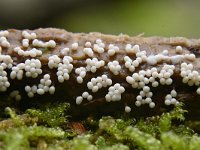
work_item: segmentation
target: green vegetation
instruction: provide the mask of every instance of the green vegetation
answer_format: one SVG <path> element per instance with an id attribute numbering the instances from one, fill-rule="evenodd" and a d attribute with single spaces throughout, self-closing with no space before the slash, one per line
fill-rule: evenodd
<path id="1" fill-rule="evenodd" d="M 189 38 L 199 38 L 200 34 L 198 30 L 200 23 L 200 16 L 199 18 L 200 8 L 199 10 L 200 1 L 196 0 L 189 1 L 185 0 L 175 0 L 161 1 L 157 0 L 151 1 L 131 1 L 124 0 L 122 1 L 106 1 L 97 3 L 97 1 L 93 1 L 84 5 L 81 3 L 78 5 L 74 5 L 69 12 L 66 12 L 54 18 L 51 22 L 51 26 L 54 26 L 65 29 L 72 32 L 100 32 L 108 34 L 118 34 L 122 33 L 134 36 L 144 33 L 144 36 L 165 36 L 169 37 L 176 36 L 181 36 Z"/>
<path id="2" fill-rule="evenodd" d="M 88 119 L 78 122 L 75 127 L 67 114 L 68 110 L 70 109 L 68 104 L 64 103 L 65 104 L 49 105 L 42 109 L 28 109 L 25 113 L 18 115 L 15 113 L 14 109 L 6 108 L 5 110 L 9 117 L 0 121 L 0 149 L 8 150 L 45 149 L 51 150 L 55 149 L 60 150 L 64 149 L 81 150 L 127 150 L 131 149 L 148 150 L 166 150 L 170 149 L 175 150 L 198 150 L 200 146 L 200 136 L 187 126 L 185 124 L 185 120 L 184 115 L 186 111 L 182 109 L 182 105 L 177 106 L 171 111 L 160 116 L 155 116 L 138 120 L 122 116 L 119 118 L 114 118 L 109 116 L 105 116 L 98 120 L 93 118 Z"/>

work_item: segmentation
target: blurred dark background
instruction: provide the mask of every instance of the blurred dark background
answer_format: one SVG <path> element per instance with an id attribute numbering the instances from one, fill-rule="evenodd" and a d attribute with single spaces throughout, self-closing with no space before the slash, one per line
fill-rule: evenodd
<path id="1" fill-rule="evenodd" d="M 0 29 L 16 28 L 21 29 L 33 29 L 41 27 L 52 27 L 63 28 L 69 31 L 76 32 L 87 32 L 96 31 L 111 34 L 118 34 L 122 33 L 132 35 L 136 35 L 144 33 L 145 36 L 152 36 L 156 35 L 163 36 L 184 36 L 190 38 L 200 38 L 200 0 L 151 0 L 152 1 L 146 0 L 142 1 L 138 0 L 70 0 L 0 0 Z"/>

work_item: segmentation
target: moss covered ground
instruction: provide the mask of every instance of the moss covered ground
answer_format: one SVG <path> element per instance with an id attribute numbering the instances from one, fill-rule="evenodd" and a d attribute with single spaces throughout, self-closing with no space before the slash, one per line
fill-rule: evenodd
<path id="1" fill-rule="evenodd" d="M 116 118 L 109 116 L 104 116 L 100 119 L 96 119 L 91 117 L 75 122 L 70 120 L 70 115 L 67 113 L 70 107 L 67 103 L 62 103 L 55 105 L 48 105 L 44 108 L 40 109 L 29 109 L 22 113 L 12 108 L 6 108 L 4 113 L 1 118 L 0 125 L 0 149 L 7 150 L 27 150 L 31 149 L 46 150 L 61 150 L 65 149 L 76 150 L 127 150 L 131 149 L 146 150 L 199 150 L 200 146 L 200 136 L 190 126 L 191 122 L 186 124 L 185 117 L 186 110 L 183 110 L 182 104 L 181 104 L 168 113 L 164 113 L 160 116 L 155 116 L 147 118 L 142 118 L 138 120 L 123 115 Z"/>

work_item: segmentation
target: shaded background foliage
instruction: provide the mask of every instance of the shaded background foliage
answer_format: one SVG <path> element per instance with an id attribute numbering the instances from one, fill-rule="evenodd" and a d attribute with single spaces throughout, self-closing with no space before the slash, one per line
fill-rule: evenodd
<path id="1" fill-rule="evenodd" d="M 200 16 L 199 18 L 200 11 L 199 7 L 200 5 L 200 1 L 196 0 L 169 0 L 165 1 L 159 0 L 150 0 L 152 1 L 144 0 L 143 1 L 137 0 L 66 0 L 0 0 L 0 28 L 3 29 L 11 28 L 26 29 L 26 28 L 33 29 L 41 27 L 54 27 L 63 28 L 69 31 L 76 32 L 85 32 L 96 31 L 111 34 L 118 34 L 122 33 L 132 35 L 137 35 L 143 33 L 147 36 L 152 36 L 156 35 L 163 36 L 184 36 L 190 38 L 198 38 L 200 35 L 199 25 L 200 27 Z"/>

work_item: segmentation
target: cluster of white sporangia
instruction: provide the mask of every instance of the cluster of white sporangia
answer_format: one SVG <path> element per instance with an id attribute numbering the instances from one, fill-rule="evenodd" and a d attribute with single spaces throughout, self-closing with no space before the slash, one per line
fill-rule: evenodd
<path id="1" fill-rule="evenodd" d="M 70 74 L 73 68 L 73 65 L 71 63 L 73 62 L 73 58 L 69 56 L 64 56 L 63 60 L 61 61 L 63 62 L 58 64 L 58 70 L 57 72 L 58 80 L 61 84 L 62 82 L 63 84 L 64 80 L 69 80 L 69 72 Z"/>
<path id="2" fill-rule="evenodd" d="M 97 70 L 98 69 L 103 66 L 105 65 L 105 61 L 101 60 L 100 61 L 96 58 L 91 58 L 93 59 L 88 58 L 87 60 L 86 58 L 85 64 L 86 62 L 86 67 L 80 67 L 75 69 L 75 73 L 79 76 L 77 76 L 77 81 L 79 84 L 83 83 L 83 79 L 86 75 L 87 72 L 90 72 L 95 73 Z"/>
<path id="3" fill-rule="evenodd" d="M 13 68 L 12 67 L 13 60 L 12 59 L 9 55 L 4 55 L 0 54 L 0 92 L 2 92 L 6 91 L 9 86 L 10 86 L 10 82 L 8 81 L 7 72 L 4 70 L 8 68 L 9 69 Z"/>
<path id="4" fill-rule="evenodd" d="M 79 105 L 82 103 L 83 99 L 88 99 L 86 100 L 91 101 L 93 98 L 94 97 L 87 92 L 83 92 L 82 95 L 77 97 L 76 100 L 76 104 Z"/>
<path id="5" fill-rule="evenodd" d="M 23 35 L 24 39 L 33 40 L 37 38 L 37 37 L 36 33 L 30 33 L 26 31 L 22 31 L 22 37 Z"/>
<path id="6" fill-rule="evenodd" d="M 48 60 L 48 66 L 50 69 L 57 68 L 59 63 L 61 62 L 61 57 L 60 59 L 57 55 L 53 55 L 48 58 L 49 62 Z"/>
<path id="7" fill-rule="evenodd" d="M 181 66 L 181 75 L 183 79 L 182 78 L 183 83 L 187 83 L 189 86 L 193 86 L 194 85 L 199 86 L 200 82 L 200 77 L 199 73 L 195 70 L 193 70 L 194 68 L 192 64 L 182 63 Z"/>
<path id="8" fill-rule="evenodd" d="M 0 31 L 0 92 L 2 92 L 6 91 L 9 86 L 10 86 L 10 82 L 8 81 L 7 72 L 4 70 L 8 68 L 8 69 L 12 68 L 13 64 L 12 66 L 13 61 L 11 57 L 9 55 L 5 55 L 1 54 L 2 50 L 2 48 L 6 48 L 10 47 L 10 43 L 8 42 L 7 37 L 9 34 L 9 32 L 7 31 Z"/>
<path id="9" fill-rule="evenodd" d="M 10 43 L 8 42 L 7 37 L 9 34 L 9 32 L 7 31 L 0 31 L 0 46 L 7 48 L 8 48 L 10 47 Z"/>
<path id="10" fill-rule="evenodd" d="M 23 48 L 24 47 L 28 47 L 29 45 L 29 41 L 32 40 L 32 45 L 36 47 L 41 47 L 46 48 L 44 47 L 54 48 L 56 46 L 56 42 L 53 40 L 49 40 L 48 42 L 44 42 L 35 38 L 37 38 L 37 35 L 34 33 L 29 33 L 26 31 L 22 31 L 22 35 L 24 38 L 22 41 Z"/>
<path id="11" fill-rule="evenodd" d="M 41 56 L 42 55 L 42 51 L 35 48 L 33 48 L 29 50 L 23 51 L 25 50 L 23 50 L 19 47 L 15 47 L 14 50 L 18 55 L 26 57 L 28 56 L 33 57 Z"/>
<path id="12" fill-rule="evenodd" d="M 132 46 L 131 44 L 127 44 L 125 49 L 127 53 L 129 53 L 136 54 L 136 58 L 137 59 L 133 60 L 128 56 L 125 56 L 124 59 L 125 63 L 125 67 L 129 69 L 130 72 L 134 72 L 135 70 L 141 63 L 146 62 L 147 58 L 146 53 L 146 51 L 140 51 L 139 45 L 136 45 Z"/>
<path id="13" fill-rule="evenodd" d="M 172 105 L 170 104 L 175 105 L 179 103 L 176 99 L 177 93 L 175 90 L 172 90 L 169 95 L 168 93 L 165 97 L 165 104 L 168 105 Z"/>
<path id="14" fill-rule="evenodd" d="M 120 73 L 121 67 L 118 61 L 114 60 L 116 61 L 109 62 L 108 65 L 108 66 L 110 70 L 114 75 L 118 75 Z"/>
<path id="15" fill-rule="evenodd" d="M 50 75 L 49 74 L 45 74 L 38 85 L 28 86 L 29 85 L 25 86 L 25 90 L 27 93 L 27 94 L 30 98 L 35 96 L 33 95 L 35 94 L 42 95 L 46 93 L 47 92 L 51 93 L 49 94 L 54 94 L 55 90 L 55 88 L 52 84 L 52 82 L 50 78 Z"/>
<path id="16" fill-rule="evenodd" d="M 88 71 L 92 71 L 90 72 L 94 73 L 98 70 L 97 69 L 105 65 L 105 61 L 101 60 L 100 61 L 96 58 L 91 58 L 93 59 L 87 58 L 89 59 L 86 59 L 85 63 L 87 64 L 86 69 Z"/>
<path id="17" fill-rule="evenodd" d="M 75 69 L 75 73 L 78 75 L 76 79 L 78 81 L 76 82 L 80 84 L 83 83 L 83 79 L 86 75 L 87 70 L 86 69 L 85 67 L 80 67 Z"/>
<path id="18" fill-rule="evenodd" d="M 126 81 L 131 84 L 133 88 L 142 89 L 136 99 L 135 105 L 139 106 L 143 104 L 148 104 L 150 108 L 154 108 L 155 104 L 152 100 L 153 93 L 150 90 L 149 83 L 153 87 L 159 86 L 159 84 L 164 85 L 171 85 L 173 81 L 171 77 L 174 73 L 175 67 L 174 65 L 170 65 L 164 64 L 162 68 L 158 69 L 154 67 L 146 70 L 142 70 L 137 73 L 135 73 L 131 76 L 127 76 Z M 192 61 L 196 58 L 194 54 L 188 54 L 180 55 L 184 52 L 181 46 L 176 46 L 175 53 L 179 53 L 174 56 L 169 56 L 168 50 L 163 50 L 163 52 L 158 54 L 152 55 L 147 56 L 146 51 L 140 51 L 139 45 L 135 45 L 127 44 L 125 48 L 125 52 L 135 54 L 136 58 L 137 59 L 133 60 L 128 56 L 124 56 L 125 67 L 129 69 L 130 72 L 134 72 L 135 70 L 141 63 L 146 62 L 150 65 L 155 65 L 162 61 L 167 63 L 170 62 L 173 64 L 179 63 L 186 59 L 187 60 Z M 111 86 L 108 93 L 105 97 L 107 101 L 114 101 L 121 100 L 121 95 L 124 91 L 122 89 L 126 90 L 118 83 L 112 86 L 112 80 L 107 80 L 107 86 L 105 79 L 103 82 L 101 76 L 91 79 L 87 84 L 87 86 L 92 92 L 96 92 L 103 87 Z M 85 62 L 87 67 L 80 67 L 75 69 L 75 73 L 77 74 L 77 81 L 79 84 L 83 83 L 83 79 L 86 75 L 87 71 L 91 71 L 91 72 L 95 73 L 98 68 L 106 65 L 104 61 L 100 67 L 100 60 L 96 58 L 88 58 Z M 87 57 L 94 57 L 95 52 L 100 54 L 105 51 L 105 44 L 99 39 L 97 39 L 92 48 L 91 42 L 86 42 L 83 51 Z M 117 60 L 108 63 L 107 65 L 109 69 L 114 75 L 119 75 L 121 68 L 121 66 Z M 107 50 L 108 56 L 112 56 L 119 52 L 119 48 L 113 44 L 110 44 Z M 178 102 L 173 95 L 172 98 L 166 100 L 166 105 L 177 104 Z M 76 98 L 76 103 L 81 104 L 84 98 L 83 95 Z M 71 47 L 72 50 L 77 50 L 79 46 L 77 42 L 74 42 Z M 125 111 L 130 113 L 131 109 L 130 106 L 125 106 Z M 67 47 L 65 54 L 69 53 L 70 49 Z M 174 91 L 172 91 L 171 94 L 174 95 Z M 116 89 L 120 87 L 121 91 L 118 89 Z"/>
<path id="19" fill-rule="evenodd" d="M 136 45 L 132 46 L 131 44 L 127 44 L 125 47 L 125 51 L 128 53 L 132 53 L 135 54 L 139 52 L 140 52 L 140 50 L 139 45 Z"/>
<path id="20" fill-rule="evenodd" d="M 163 66 L 159 72 L 158 69 L 154 67 L 150 69 L 145 70 L 141 70 L 137 73 L 133 73 L 132 76 L 127 76 L 126 79 L 127 82 L 132 85 L 133 88 L 136 88 L 140 89 L 147 85 L 151 83 L 152 88 L 153 87 L 157 87 L 159 84 L 164 85 L 171 85 L 173 81 L 171 77 L 173 75 L 175 67 L 173 66 L 175 65 L 167 65 L 167 64 Z"/>
<path id="21" fill-rule="evenodd" d="M 3 92 L 7 90 L 7 89 L 10 85 L 10 84 L 7 77 L 7 73 L 8 72 L 4 71 L 4 68 L 1 64 L 0 69 L 0 92 Z"/>
<path id="22" fill-rule="evenodd" d="M 103 76 L 99 76 L 96 78 L 92 78 L 90 82 L 87 83 L 87 85 L 88 89 L 92 90 L 93 93 L 97 92 L 98 90 L 104 87 L 104 88 L 108 86 L 112 85 L 112 80 L 107 77 L 109 76 L 105 75 L 101 75 Z"/>
<path id="23" fill-rule="evenodd" d="M 125 67 L 129 69 L 130 72 L 134 72 L 136 67 L 137 67 L 141 64 L 139 63 L 142 63 L 143 59 L 141 57 L 137 57 L 136 60 L 132 60 L 129 56 L 125 56 L 124 59 L 125 63 Z"/>
<path id="24" fill-rule="evenodd" d="M 144 86 L 137 97 L 136 96 L 136 100 L 135 105 L 139 107 L 140 106 L 143 104 L 148 104 L 150 108 L 154 108 L 155 107 L 155 103 L 153 101 L 152 103 L 152 98 L 153 94 L 150 90 L 150 87 L 148 86 Z"/>
<path id="25" fill-rule="evenodd" d="M 88 56 L 91 57 L 95 56 L 94 55 L 94 52 L 101 54 L 104 53 L 105 49 L 105 45 L 102 41 L 101 39 L 97 39 L 94 44 L 92 49 L 92 45 L 91 42 L 86 42 L 85 44 L 85 48 L 83 49 L 83 53 Z M 77 45 L 78 47 L 78 44 Z"/>
<path id="26" fill-rule="evenodd" d="M 121 99 L 121 94 L 125 92 L 125 88 L 118 83 L 117 83 L 113 86 L 109 87 L 108 91 L 109 89 L 109 91 L 107 95 L 105 97 L 107 102 L 116 101 L 120 101 Z"/>
<path id="27" fill-rule="evenodd" d="M 25 64 L 24 63 L 21 63 L 17 64 L 18 65 L 12 67 L 12 70 L 10 74 L 10 78 L 13 79 L 17 78 L 18 80 L 22 80 L 23 76 L 23 72 L 25 71 L 23 71 L 25 68 Z"/>
<path id="28" fill-rule="evenodd" d="M 31 77 L 34 78 L 38 77 L 38 75 L 42 73 L 41 64 L 40 60 L 38 59 L 27 59 L 25 62 L 24 68 L 25 72 L 25 76 L 27 77 Z"/>
<path id="29" fill-rule="evenodd" d="M 97 43 L 93 45 L 93 49 L 95 53 L 96 52 L 100 54 L 104 52 L 105 45 L 102 41 L 101 39 L 97 39 L 96 42 Z M 87 42 L 85 44 L 86 47 L 91 47 L 91 43 Z"/>
<path id="30" fill-rule="evenodd" d="M 32 46 L 39 47 L 43 47 L 43 48 L 47 47 L 51 48 L 55 48 L 56 44 L 57 43 L 53 40 L 49 40 L 48 42 L 44 42 L 36 39 L 34 39 L 32 43 L 34 45 Z"/>
<path id="31" fill-rule="evenodd" d="M 118 46 L 112 45 L 114 44 L 109 44 L 108 49 L 108 55 L 111 56 L 112 56 L 119 52 L 119 50 Z"/>
<path id="32" fill-rule="evenodd" d="M 195 60 L 195 55 L 190 53 L 185 52 L 181 46 L 177 46 L 175 49 L 175 54 L 169 54 L 169 50 L 164 50 L 160 53 L 147 55 L 145 50 L 141 51 L 139 45 L 126 44 L 124 49 L 127 55 L 123 57 L 124 65 L 132 74 L 132 75 L 126 77 L 126 82 L 130 84 L 134 88 L 140 89 L 139 93 L 136 97 L 135 105 L 139 107 L 144 104 L 148 104 L 150 108 L 154 108 L 155 104 L 152 99 L 153 95 L 151 91 L 151 87 L 155 88 L 161 85 L 170 85 L 174 82 L 171 77 L 174 73 L 175 68 L 174 64 L 180 64 L 181 68 L 180 74 L 182 78 L 182 82 L 191 86 L 200 86 L 200 76 L 191 63 L 186 63 L 183 61 L 191 62 Z M 94 43 L 86 41 L 83 48 L 79 47 L 79 43 L 77 42 L 72 43 L 71 46 L 61 49 L 60 52 L 63 57 L 62 59 L 57 55 L 51 55 L 48 59 L 48 67 L 51 69 L 57 69 L 57 76 L 58 82 L 62 83 L 70 78 L 70 74 L 74 68 L 75 72 L 77 75 L 77 83 L 82 84 L 87 72 L 95 73 L 100 68 L 104 66 L 108 68 L 113 75 L 119 75 L 122 68 L 121 64 L 116 59 L 106 64 L 105 60 L 100 60 L 94 57 L 95 53 L 99 54 L 106 53 L 110 58 L 121 52 L 117 44 L 108 44 L 107 47 L 101 39 L 97 39 Z M 20 63 L 13 66 L 13 61 L 10 56 L 1 54 L 3 48 L 9 48 L 10 44 L 7 38 L 10 32 L 6 31 L 0 31 L 0 92 L 6 91 L 10 84 L 8 80 L 8 75 L 12 79 L 22 80 L 23 76 L 34 78 L 38 77 L 39 74 L 42 74 L 41 63 L 38 57 L 42 56 L 42 50 L 39 48 L 56 48 L 56 43 L 53 39 L 46 42 L 37 39 L 37 35 L 33 32 L 31 33 L 24 31 L 21 33 L 23 38 L 21 42 L 22 46 L 15 47 L 12 51 L 23 57 L 28 57 L 24 63 Z M 123 93 L 125 92 L 125 88 L 119 83 L 115 83 L 106 75 L 102 75 L 91 79 L 87 84 L 88 89 L 93 93 L 97 92 L 102 88 L 109 87 L 108 92 L 105 96 L 106 102 L 116 101 L 120 101 Z M 41 80 L 40 78 L 40 83 L 30 86 L 28 85 L 24 87 L 29 97 L 34 97 L 35 94 L 42 95 L 46 93 L 54 94 L 56 89 L 53 84 L 49 74 L 45 74 Z M 84 65 L 75 69 L 73 65 L 73 58 L 69 56 L 70 52 L 79 50 L 81 48 L 87 58 Z M 177 93 L 174 88 L 170 93 L 166 95 L 164 102 L 167 105 L 175 105 L 179 103 L 176 97 Z M 81 96 L 76 96 L 76 104 L 81 104 L 84 99 L 90 101 L 94 98 L 86 91 L 84 91 Z M 10 93 L 10 97 L 20 101 L 21 96 L 18 90 L 15 90 Z M 151 68 L 134 72 L 141 63 L 147 63 Z M 129 113 L 132 107 L 125 105 L 125 112 Z M 152 67 L 159 63 L 163 63 L 163 66 L 158 68 Z M 11 69 L 10 75 L 5 70 L 6 68 Z M 200 87 L 198 87 L 196 92 L 200 95 Z M 134 61 L 131 57 L 134 56 Z M 32 49 L 29 49 L 30 45 Z"/>

